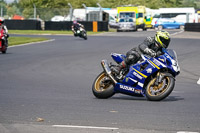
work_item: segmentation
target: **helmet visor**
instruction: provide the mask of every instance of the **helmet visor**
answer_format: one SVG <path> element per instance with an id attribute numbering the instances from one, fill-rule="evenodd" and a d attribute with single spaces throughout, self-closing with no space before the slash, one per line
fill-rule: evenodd
<path id="1" fill-rule="evenodd" d="M 170 42 L 170 38 L 166 39 L 162 37 L 160 37 L 160 41 L 161 41 L 164 48 L 167 48 Z"/>

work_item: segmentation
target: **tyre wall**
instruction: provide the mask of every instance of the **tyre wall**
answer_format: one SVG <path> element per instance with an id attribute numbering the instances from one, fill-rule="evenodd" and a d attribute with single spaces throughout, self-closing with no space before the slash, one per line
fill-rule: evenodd
<path id="1" fill-rule="evenodd" d="M 185 26 L 185 31 L 193 31 L 200 32 L 200 23 L 186 23 Z"/>
<path id="2" fill-rule="evenodd" d="M 69 21 L 63 22 L 59 22 L 45 21 L 45 30 L 71 30 L 72 22 L 67 22 Z M 82 21 L 78 23 L 80 23 L 85 26 L 86 31 L 93 31 L 94 26 L 92 21 Z M 97 22 L 97 27 L 98 31 L 108 31 L 108 22 Z"/>
<path id="3" fill-rule="evenodd" d="M 67 21 L 57 22 L 47 21 L 43 22 L 35 20 L 5 20 L 5 25 L 7 26 L 8 30 L 43 30 L 71 30 L 72 22 L 73 21 Z M 103 22 L 97 22 L 97 24 L 95 28 L 99 31 L 108 31 L 108 22 L 107 22 L 101 21 Z M 93 31 L 94 27 L 93 22 L 91 21 L 81 21 L 80 23 L 84 25 L 87 32 L 88 31 Z"/>
<path id="4" fill-rule="evenodd" d="M 32 20 L 5 20 L 5 25 L 7 26 L 8 30 L 39 30 L 43 29 L 41 27 L 41 23 L 40 21 Z"/>

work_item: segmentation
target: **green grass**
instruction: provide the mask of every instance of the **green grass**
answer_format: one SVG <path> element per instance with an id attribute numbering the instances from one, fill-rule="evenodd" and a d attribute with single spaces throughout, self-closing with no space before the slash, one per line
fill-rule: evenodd
<path id="1" fill-rule="evenodd" d="M 46 31 L 38 30 L 9 30 L 9 34 L 20 34 L 29 35 L 38 34 L 36 35 L 40 34 L 44 34 L 57 35 L 55 34 L 68 35 L 73 34 L 72 31 L 50 31 L 46 30 L 48 31 L 44 30 Z M 10 37 L 8 38 L 9 44 L 9 46 L 18 45 L 27 43 L 36 42 L 48 40 L 47 38 L 41 37 Z M 106 33 L 104 32 L 96 32 L 88 31 L 90 32 L 86 32 L 90 35 L 102 33 Z M 107 32 L 116 32 L 116 29 L 111 29 Z"/>
<path id="2" fill-rule="evenodd" d="M 59 34 L 66 35 L 64 34 L 69 35 L 71 34 L 72 35 L 73 34 L 72 31 L 55 31 L 43 30 L 45 31 L 41 30 L 9 30 L 9 34 L 27 34 L 25 35 L 29 34 L 27 35 L 40 34 L 47 34 L 54 35 Z M 90 35 L 102 33 L 105 33 L 103 32 L 96 32 L 88 31 L 87 34 Z"/>
<path id="3" fill-rule="evenodd" d="M 50 39 L 40 37 L 36 38 L 28 37 L 10 37 L 8 38 L 9 44 L 9 46 L 18 45 L 28 43 L 34 42 L 38 42 L 48 40 Z"/>

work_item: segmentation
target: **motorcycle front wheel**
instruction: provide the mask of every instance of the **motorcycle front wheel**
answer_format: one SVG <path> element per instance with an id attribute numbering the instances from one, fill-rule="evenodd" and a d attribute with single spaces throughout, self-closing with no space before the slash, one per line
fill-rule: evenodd
<path id="1" fill-rule="evenodd" d="M 175 85 L 175 79 L 172 77 L 164 77 L 162 81 L 157 85 L 155 85 L 156 78 L 154 78 L 150 81 L 146 87 L 146 96 L 148 100 L 153 101 L 159 101 L 164 99 L 172 92 Z"/>
<path id="2" fill-rule="evenodd" d="M 85 40 L 87 40 L 87 36 L 86 32 L 83 32 L 83 35 L 82 35 Z"/>
<path id="3" fill-rule="evenodd" d="M 95 80 L 93 84 L 92 89 L 94 96 L 101 99 L 106 99 L 111 97 L 115 94 L 114 89 L 113 83 L 112 82 L 108 76 L 103 72 L 99 74 Z"/>

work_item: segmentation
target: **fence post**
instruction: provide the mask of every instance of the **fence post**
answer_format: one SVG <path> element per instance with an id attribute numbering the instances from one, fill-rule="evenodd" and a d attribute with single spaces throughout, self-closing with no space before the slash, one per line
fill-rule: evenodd
<path id="1" fill-rule="evenodd" d="M 87 21 L 87 6 L 84 4 L 82 4 L 85 9 L 85 21 Z"/>
<path id="2" fill-rule="evenodd" d="M 97 4 L 99 7 L 100 8 L 99 13 L 99 21 L 102 21 L 102 8 L 100 4 L 98 2 Z"/>
<path id="3" fill-rule="evenodd" d="M 73 13 L 73 8 L 71 4 L 69 2 L 68 4 L 70 8 L 70 21 L 72 21 Z"/>

